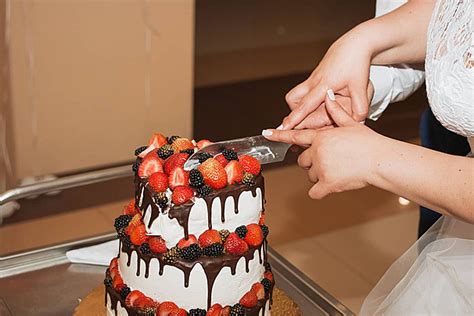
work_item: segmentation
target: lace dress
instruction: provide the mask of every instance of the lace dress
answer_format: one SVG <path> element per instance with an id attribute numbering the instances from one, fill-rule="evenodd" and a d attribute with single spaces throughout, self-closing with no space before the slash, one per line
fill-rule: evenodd
<path id="1" fill-rule="evenodd" d="M 448 217 L 443 217 L 390 267 L 366 299 L 359 314 L 364 315 L 474 315 L 474 225 Z M 474 117 L 473 30 L 473 0 L 438 0 L 431 18 L 428 32 L 427 53 L 425 62 L 427 94 L 432 110 L 436 117 L 447 129 L 467 137 L 471 146 L 471 155 L 474 150 Z"/>

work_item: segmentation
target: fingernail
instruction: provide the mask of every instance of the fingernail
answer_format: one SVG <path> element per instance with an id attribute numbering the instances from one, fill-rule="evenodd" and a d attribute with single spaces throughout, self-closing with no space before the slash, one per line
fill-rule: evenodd
<path id="1" fill-rule="evenodd" d="M 334 93 L 332 89 L 328 89 L 330 90 L 327 90 L 327 94 L 330 100 L 334 101 L 336 100 L 335 97 Z"/>
<path id="2" fill-rule="evenodd" d="M 283 130 L 283 125 L 281 125 L 276 128 L 278 130 Z"/>
<path id="3" fill-rule="evenodd" d="M 263 136 L 270 136 L 274 133 L 270 130 L 263 130 L 262 133 Z"/>

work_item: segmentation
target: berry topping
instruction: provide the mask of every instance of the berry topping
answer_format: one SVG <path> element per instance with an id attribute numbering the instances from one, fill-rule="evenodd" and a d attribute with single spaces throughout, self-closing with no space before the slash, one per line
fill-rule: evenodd
<path id="1" fill-rule="evenodd" d="M 150 176 L 152 174 L 158 172 L 163 172 L 163 167 L 160 161 L 157 157 L 152 156 L 148 156 L 143 159 L 143 160 L 138 170 L 138 174 L 141 178 L 145 178 Z"/>
<path id="2" fill-rule="evenodd" d="M 266 278 L 270 280 L 271 281 L 273 281 L 273 276 L 272 272 L 268 271 L 264 273 L 264 278 Z"/>
<path id="3" fill-rule="evenodd" d="M 159 148 L 166 144 L 167 142 L 166 138 L 161 134 L 159 133 L 154 133 L 151 137 L 148 144 L 150 147 L 150 145 L 154 145 L 155 148 Z"/>
<path id="4" fill-rule="evenodd" d="M 260 225 L 261 228 L 263 233 L 264 238 L 268 238 L 267 237 L 269 233 L 269 229 L 268 226 L 267 226 L 263 224 L 264 225 Z"/>
<path id="5" fill-rule="evenodd" d="M 150 254 L 151 250 L 150 249 L 149 243 L 145 242 L 146 243 L 141 244 L 139 248 L 142 254 Z"/>
<path id="6" fill-rule="evenodd" d="M 168 183 L 169 181 L 169 186 L 172 190 L 179 186 L 187 186 L 189 182 L 189 172 L 185 171 L 182 167 L 175 167 L 171 172 L 169 176 Z"/>
<path id="7" fill-rule="evenodd" d="M 190 201 L 194 194 L 194 192 L 190 187 L 182 186 L 177 186 L 174 190 L 172 196 L 172 202 L 176 205 L 180 205 Z"/>
<path id="8" fill-rule="evenodd" d="M 205 139 L 202 140 L 198 141 L 196 145 L 199 150 L 213 143 L 209 140 Z"/>
<path id="9" fill-rule="evenodd" d="M 118 231 L 123 228 L 127 227 L 131 220 L 132 220 L 132 216 L 130 215 L 119 215 L 115 220 L 114 226 L 117 231 Z"/>
<path id="10" fill-rule="evenodd" d="M 134 155 L 137 156 L 148 148 L 148 146 L 142 146 L 140 147 L 136 149 L 135 148 Z"/>
<path id="11" fill-rule="evenodd" d="M 250 308 L 256 306 L 258 301 L 257 297 L 255 293 L 251 291 L 249 291 L 240 299 L 239 303 L 244 307 Z"/>
<path id="12" fill-rule="evenodd" d="M 171 145 L 175 140 L 180 138 L 180 136 L 171 136 L 167 138 L 167 140 L 168 144 L 169 144 Z"/>
<path id="13" fill-rule="evenodd" d="M 251 156 L 245 155 L 239 157 L 239 161 L 245 171 L 252 174 L 256 176 L 260 173 L 261 168 L 260 163 L 257 159 Z"/>
<path id="14" fill-rule="evenodd" d="M 233 254 L 236 255 L 241 255 L 245 253 L 248 249 L 248 245 L 235 233 L 230 233 L 226 240 L 224 244 L 224 247 L 227 253 Z"/>
<path id="15" fill-rule="evenodd" d="M 130 238 L 131 242 L 135 245 L 138 246 L 140 245 L 148 240 L 148 236 L 146 234 L 146 230 L 145 225 L 140 225 L 136 227 L 131 231 Z"/>
<path id="16" fill-rule="evenodd" d="M 187 247 L 198 242 L 195 236 L 194 235 L 190 235 L 189 234 L 188 239 L 183 238 L 178 242 L 177 246 L 182 249 L 183 248 Z"/>
<path id="17" fill-rule="evenodd" d="M 220 235 L 218 231 L 213 229 L 209 229 L 211 230 L 207 230 L 200 235 L 198 241 L 199 245 L 203 248 L 207 247 L 215 243 L 220 243 L 221 239 Z"/>
<path id="18" fill-rule="evenodd" d="M 230 316 L 243 316 L 245 312 L 244 311 L 243 306 L 240 304 L 235 304 L 235 305 L 231 307 Z"/>
<path id="19" fill-rule="evenodd" d="M 143 310 L 143 315 L 146 316 L 155 316 L 156 314 L 156 307 L 148 307 Z"/>
<path id="20" fill-rule="evenodd" d="M 202 174 L 204 178 L 205 183 L 214 189 L 221 189 L 227 185 L 227 175 L 225 170 L 219 162 L 213 158 L 209 158 L 199 166 L 199 170 Z"/>
<path id="21" fill-rule="evenodd" d="M 260 283 L 259 282 L 252 285 L 251 291 L 254 292 L 257 297 L 258 300 L 261 300 L 265 298 L 265 293 L 264 286 Z"/>
<path id="22" fill-rule="evenodd" d="M 123 212 L 124 215 L 130 215 L 134 216 L 135 214 L 139 213 L 138 207 L 137 209 L 135 205 L 135 201 L 133 198 L 128 205 L 124 207 Z"/>
<path id="23" fill-rule="evenodd" d="M 215 243 L 202 249 L 202 253 L 207 256 L 212 257 L 214 257 L 222 255 L 224 250 L 224 246 L 219 242 L 220 243 Z"/>
<path id="24" fill-rule="evenodd" d="M 189 312 L 189 316 L 206 316 L 206 310 L 198 308 L 194 308 L 196 309 L 191 309 Z"/>
<path id="25" fill-rule="evenodd" d="M 234 160 L 232 160 L 225 166 L 225 170 L 227 174 L 227 178 L 228 184 L 234 184 L 242 182 L 244 171 L 242 167 L 238 161 Z"/>
<path id="26" fill-rule="evenodd" d="M 193 244 L 188 247 L 183 248 L 181 253 L 181 257 L 186 260 L 189 261 L 193 261 L 200 257 L 202 255 L 202 251 L 198 244 Z"/>
<path id="27" fill-rule="evenodd" d="M 118 266 L 118 258 L 114 257 L 109 264 L 109 268 L 114 269 L 112 268 L 117 268 Z"/>
<path id="28" fill-rule="evenodd" d="M 224 242 L 225 242 L 225 241 L 229 235 L 231 233 L 228 230 L 224 229 L 222 230 L 220 230 L 219 233 L 221 237 L 221 241 Z"/>
<path id="29" fill-rule="evenodd" d="M 159 306 L 157 313 L 157 316 L 169 316 L 170 313 L 174 311 L 179 309 L 179 308 L 175 303 L 171 302 L 162 302 Z"/>
<path id="30" fill-rule="evenodd" d="M 207 316 L 221 316 L 221 314 L 222 306 L 219 304 L 213 304 L 209 309 L 206 314 L 203 315 Z"/>
<path id="31" fill-rule="evenodd" d="M 119 274 L 118 275 L 117 273 L 113 279 L 113 288 L 117 290 L 118 292 L 124 285 L 124 284 L 123 280 Z"/>
<path id="32" fill-rule="evenodd" d="M 134 307 L 136 307 L 140 309 L 144 309 L 150 307 L 154 307 L 155 305 L 155 304 L 154 300 L 149 297 L 145 296 L 144 296 L 137 298 L 134 303 Z"/>
<path id="33" fill-rule="evenodd" d="M 185 138 L 178 138 L 173 141 L 172 146 L 175 151 L 175 152 L 179 152 L 182 150 L 190 149 L 194 149 L 194 145 L 189 139 Z"/>
<path id="34" fill-rule="evenodd" d="M 125 235 L 121 240 L 122 243 L 127 249 L 131 247 L 132 244 L 129 236 L 127 235 Z"/>
<path id="35" fill-rule="evenodd" d="M 135 214 L 129 223 L 127 229 L 126 227 L 126 231 L 129 235 L 130 234 L 132 230 L 136 227 L 140 225 L 142 225 L 142 217 L 140 213 Z"/>
<path id="36" fill-rule="evenodd" d="M 261 227 L 257 224 L 250 224 L 246 226 L 247 228 L 247 233 L 244 239 L 246 243 L 250 246 L 254 246 L 255 247 L 260 245 L 263 241 L 264 236 Z"/>
<path id="37" fill-rule="evenodd" d="M 248 186 L 254 186 L 256 182 L 256 179 L 254 175 L 250 173 L 246 172 L 244 172 L 243 179 L 242 178 L 242 183 L 247 185 Z"/>
<path id="38" fill-rule="evenodd" d="M 186 316 L 188 315 L 187 311 L 181 308 L 177 309 L 176 309 L 172 311 L 167 315 L 169 316 Z"/>
<path id="39" fill-rule="evenodd" d="M 168 178 L 166 174 L 162 172 L 158 172 L 151 174 L 148 180 L 148 185 L 156 192 L 165 192 L 168 187 Z"/>
<path id="40" fill-rule="evenodd" d="M 171 145 L 167 144 L 164 145 L 158 149 L 157 153 L 158 157 L 162 159 L 166 159 L 172 155 L 174 154 L 174 150 Z"/>
<path id="41" fill-rule="evenodd" d="M 125 300 L 128 295 L 130 294 L 131 290 L 128 286 L 124 286 L 120 291 L 120 296 L 122 300 Z"/>
<path id="42" fill-rule="evenodd" d="M 231 307 L 227 305 L 228 306 L 223 307 L 223 309 L 221 311 L 219 316 L 230 316 L 231 314 Z"/>
<path id="43" fill-rule="evenodd" d="M 152 252 L 155 253 L 166 253 L 167 251 L 166 243 L 165 242 L 161 237 L 157 236 L 155 237 L 150 237 L 150 239 L 148 241 L 149 246 Z"/>
<path id="44" fill-rule="evenodd" d="M 214 158 L 224 167 L 228 164 L 228 160 L 221 154 L 217 155 Z"/>
<path id="45" fill-rule="evenodd" d="M 224 149 L 222 153 L 225 158 L 229 161 L 235 160 L 239 160 L 238 159 L 237 153 L 234 150 L 230 149 Z"/>
<path id="46" fill-rule="evenodd" d="M 196 169 L 194 169 L 190 171 L 189 176 L 189 182 L 190 186 L 197 188 L 203 186 L 204 184 L 204 179 L 200 171 Z"/>
<path id="47" fill-rule="evenodd" d="M 189 156 L 188 154 L 184 153 L 177 153 L 172 155 L 165 161 L 164 166 L 165 173 L 168 175 L 176 168 L 179 167 L 183 167 L 185 163 Z"/>
<path id="48" fill-rule="evenodd" d="M 169 263 L 173 262 L 177 259 L 181 257 L 181 249 L 176 246 L 168 250 L 163 257 L 165 261 L 165 262 Z"/>
<path id="49" fill-rule="evenodd" d="M 134 290 L 130 292 L 125 301 L 126 306 L 133 307 L 136 300 L 142 297 L 145 297 L 145 295 L 141 292 L 137 290 Z"/>
<path id="50" fill-rule="evenodd" d="M 263 285 L 265 293 L 268 293 L 270 291 L 272 283 L 269 279 L 265 278 L 261 281 L 262 286 Z"/>
<path id="51" fill-rule="evenodd" d="M 197 158 L 200 163 L 202 163 L 206 161 L 208 159 L 213 157 L 210 153 L 204 152 L 205 153 L 200 153 Z"/>
<path id="52" fill-rule="evenodd" d="M 198 197 L 204 197 L 208 195 L 212 192 L 212 188 L 211 187 L 207 185 L 200 186 L 202 187 L 197 188 L 196 192 Z"/>
<path id="53" fill-rule="evenodd" d="M 161 209 L 163 209 L 167 207 L 168 205 L 168 198 L 165 192 L 161 192 L 156 195 L 156 202 Z"/>
<path id="54" fill-rule="evenodd" d="M 240 225 L 242 226 L 237 227 L 235 231 L 238 236 L 243 239 L 244 239 L 247 233 L 247 229 L 245 225 Z"/>
<path id="55" fill-rule="evenodd" d="M 195 154 L 194 153 L 194 148 L 190 148 L 188 149 L 182 150 L 179 152 L 184 153 L 185 153 L 189 155 Z"/>

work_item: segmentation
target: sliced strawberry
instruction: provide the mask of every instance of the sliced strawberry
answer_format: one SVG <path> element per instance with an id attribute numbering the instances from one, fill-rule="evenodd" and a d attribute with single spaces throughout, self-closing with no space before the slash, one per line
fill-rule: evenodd
<path id="1" fill-rule="evenodd" d="M 243 168 L 245 172 L 251 173 L 252 174 L 256 176 L 260 173 L 261 167 L 260 162 L 255 158 L 251 156 L 247 155 L 244 155 L 239 157 L 239 161 Z"/>
<path id="2" fill-rule="evenodd" d="M 162 302 L 159 306 L 157 313 L 157 316 L 169 316 L 170 313 L 180 308 L 175 304 L 176 303 L 165 301 L 167 302 Z"/>
<path id="3" fill-rule="evenodd" d="M 135 306 L 133 305 L 136 300 L 142 297 L 145 297 L 145 295 L 141 292 L 137 290 L 134 290 L 130 292 L 129 295 L 127 295 L 125 302 L 126 306 L 131 307 Z"/>
<path id="4" fill-rule="evenodd" d="M 258 300 L 261 300 L 265 298 L 265 291 L 263 286 L 260 282 L 256 282 L 258 283 L 253 284 L 251 290 L 253 292 L 256 294 Z"/>
<path id="5" fill-rule="evenodd" d="M 208 310 L 206 314 L 206 316 L 219 316 L 221 315 L 222 307 L 220 304 L 213 304 Z"/>
<path id="6" fill-rule="evenodd" d="M 155 253 L 166 253 L 167 251 L 166 243 L 165 242 L 160 236 L 155 236 L 157 237 L 150 237 L 148 241 L 148 243 L 152 252 Z"/>
<path id="7" fill-rule="evenodd" d="M 130 215 L 134 216 L 135 214 L 139 213 L 139 209 L 137 208 L 135 204 L 135 200 L 133 198 L 128 205 L 124 207 L 123 212 L 124 215 Z"/>
<path id="8" fill-rule="evenodd" d="M 174 189 L 178 186 L 187 186 L 189 182 L 189 172 L 184 170 L 182 167 L 177 167 L 173 169 L 169 175 L 168 183 L 170 188 L 173 190 Z"/>
<path id="9" fill-rule="evenodd" d="M 218 231 L 213 229 L 209 229 L 211 230 L 207 230 L 200 235 L 198 241 L 201 248 L 204 248 L 216 243 L 221 243 L 221 237 Z"/>
<path id="10" fill-rule="evenodd" d="M 245 253 L 248 249 L 248 245 L 234 232 L 230 233 L 226 240 L 224 244 L 224 248 L 227 252 L 228 253 L 236 255 L 241 255 Z"/>
<path id="11" fill-rule="evenodd" d="M 118 267 L 113 267 L 115 268 L 109 268 L 109 273 L 111 278 L 113 279 L 119 274 Z"/>
<path id="12" fill-rule="evenodd" d="M 111 261 L 109 265 L 109 268 L 112 269 L 117 268 L 118 266 L 118 258 L 116 257 L 114 257 Z"/>
<path id="13" fill-rule="evenodd" d="M 247 234 L 246 234 L 244 239 L 246 243 L 250 246 L 254 246 L 255 247 L 260 245 L 263 241 L 264 235 L 263 237 L 263 232 L 261 228 L 258 224 L 250 224 L 246 226 L 247 228 Z"/>
<path id="14" fill-rule="evenodd" d="M 135 245 L 138 246 L 147 241 L 149 237 L 146 234 L 146 230 L 145 225 L 140 225 L 136 227 L 131 231 L 130 238 L 131 242 Z"/>
<path id="15" fill-rule="evenodd" d="M 177 186 L 174 190 L 172 196 L 172 202 L 176 205 L 180 205 L 185 203 L 191 200 L 191 199 L 194 195 L 194 191 L 189 187 L 185 186 Z"/>
<path id="16" fill-rule="evenodd" d="M 202 149 L 202 148 L 207 146 L 213 143 L 209 140 L 205 139 L 198 141 L 196 145 L 198 149 Z"/>
<path id="17" fill-rule="evenodd" d="M 167 142 L 166 137 L 159 133 L 154 133 L 151 137 L 148 144 L 149 146 L 153 144 L 156 147 L 154 148 L 159 148 L 165 144 L 167 144 Z"/>
<path id="18" fill-rule="evenodd" d="M 191 234 L 191 235 L 188 236 L 188 239 L 183 238 L 177 243 L 178 248 L 182 249 L 198 242 L 195 236 Z"/>
<path id="19" fill-rule="evenodd" d="M 194 145 L 189 139 L 185 138 L 177 138 L 177 139 L 173 141 L 172 146 L 175 151 L 175 152 L 179 152 L 183 150 L 190 149 L 194 149 Z"/>
<path id="20" fill-rule="evenodd" d="M 156 152 L 157 148 L 154 144 L 150 144 L 147 148 L 138 155 L 138 157 L 143 159 L 144 158 L 149 154 L 153 152 Z"/>
<path id="21" fill-rule="evenodd" d="M 230 316 L 231 309 L 230 306 L 225 306 L 221 311 L 219 316 Z"/>
<path id="22" fill-rule="evenodd" d="M 265 223 L 265 215 L 263 212 L 260 216 L 259 221 L 259 225 L 264 225 Z"/>
<path id="23" fill-rule="evenodd" d="M 213 158 L 215 159 L 224 167 L 228 164 L 228 160 L 221 154 L 217 155 Z"/>
<path id="24" fill-rule="evenodd" d="M 152 174 L 158 172 L 163 172 L 163 167 L 160 161 L 157 157 L 153 156 L 148 156 L 143 159 L 143 160 L 139 167 L 138 172 L 139 177 L 144 178 L 148 177 Z"/>
<path id="25" fill-rule="evenodd" d="M 244 171 L 242 167 L 238 161 L 234 160 L 232 160 L 225 166 L 225 170 L 227 174 L 227 178 L 228 184 L 233 184 L 240 183 L 242 180 Z"/>
<path id="26" fill-rule="evenodd" d="M 268 271 L 264 273 L 264 278 L 266 278 L 271 281 L 273 281 L 273 276 L 272 272 Z"/>
<path id="27" fill-rule="evenodd" d="M 129 235 L 130 235 L 133 229 L 138 226 L 142 224 L 143 224 L 142 219 L 142 217 L 140 213 L 138 213 L 134 215 L 132 219 L 129 223 L 129 224 L 125 230 L 125 232 Z"/>
<path id="28" fill-rule="evenodd" d="M 257 297 L 255 293 L 251 291 L 249 291 L 240 299 L 239 303 L 244 307 L 251 308 L 256 306 L 258 301 Z"/>
<path id="29" fill-rule="evenodd" d="M 185 163 L 189 156 L 188 154 L 184 153 L 179 153 L 179 152 L 172 155 L 168 158 L 166 160 L 164 164 L 164 169 L 166 174 L 170 176 L 171 171 L 176 168 L 179 167 L 183 167 Z"/>
<path id="30" fill-rule="evenodd" d="M 145 296 L 144 296 L 135 300 L 135 301 L 133 306 L 138 308 L 140 309 L 144 309 L 148 307 L 154 307 L 155 303 L 154 300 L 149 297 Z"/>
<path id="31" fill-rule="evenodd" d="M 213 158 L 209 158 L 201 164 L 198 168 L 202 174 L 204 178 L 204 182 L 208 185 L 215 189 L 221 189 L 227 185 L 227 175 L 225 170 L 219 162 Z"/>
<path id="32" fill-rule="evenodd" d="M 156 192 L 165 192 L 168 187 L 168 178 L 166 174 L 162 172 L 156 172 L 151 175 L 148 179 L 148 185 Z"/>
<path id="33" fill-rule="evenodd" d="M 187 311 L 181 308 L 177 309 L 176 309 L 172 311 L 167 315 L 169 316 L 186 316 L 188 315 Z"/>
<path id="34" fill-rule="evenodd" d="M 122 277 L 121 278 L 120 274 L 116 274 L 114 278 L 113 279 L 113 288 L 117 290 L 121 289 L 124 285 L 124 283 Z"/>

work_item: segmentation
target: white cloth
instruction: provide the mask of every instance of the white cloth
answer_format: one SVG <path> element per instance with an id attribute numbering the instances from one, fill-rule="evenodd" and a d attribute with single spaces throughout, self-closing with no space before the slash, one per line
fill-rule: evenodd
<path id="1" fill-rule="evenodd" d="M 119 247 L 119 240 L 117 239 L 111 241 L 96 245 L 68 251 L 66 255 L 68 259 L 71 263 L 78 263 L 87 264 L 108 266 L 110 262 L 113 258 L 117 256 L 117 252 Z"/>

